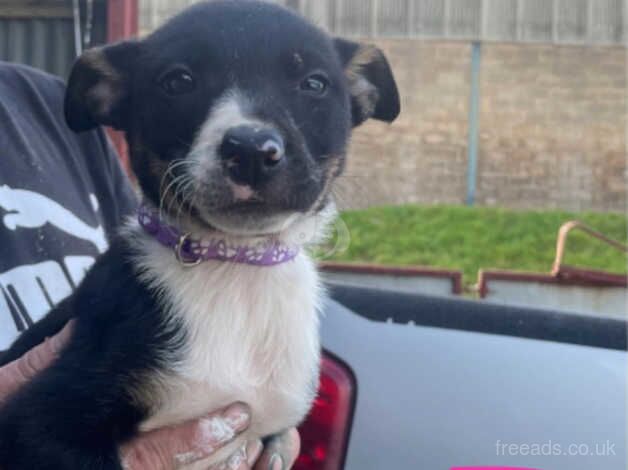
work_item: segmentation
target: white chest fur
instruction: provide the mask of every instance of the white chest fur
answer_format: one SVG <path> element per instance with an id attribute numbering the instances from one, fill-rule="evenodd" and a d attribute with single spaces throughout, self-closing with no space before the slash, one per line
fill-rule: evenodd
<path id="1" fill-rule="evenodd" d="M 175 260 L 172 252 L 151 239 L 142 237 L 141 249 L 143 254 L 136 260 L 144 270 L 144 279 L 162 292 L 164 307 L 173 318 L 183 322 L 185 333 L 182 360 L 173 366 L 173 371 L 155 380 L 156 405 L 154 414 L 141 428 L 147 430 L 198 417 L 236 401 L 243 401 L 252 407 L 252 420 L 249 435 L 263 436 L 278 432 L 298 423 L 307 412 L 316 390 L 319 358 L 318 318 L 317 314 L 320 291 L 318 277 L 312 261 L 303 253 L 289 263 L 273 267 L 260 267 L 209 261 L 193 268 L 185 268 Z"/>

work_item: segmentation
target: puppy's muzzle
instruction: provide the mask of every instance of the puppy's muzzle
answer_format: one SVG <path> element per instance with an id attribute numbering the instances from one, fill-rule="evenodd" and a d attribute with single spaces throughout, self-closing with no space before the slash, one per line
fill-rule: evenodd
<path id="1" fill-rule="evenodd" d="M 225 134 L 220 149 L 220 154 L 226 174 L 237 184 L 258 188 L 268 182 L 280 173 L 285 163 L 285 143 L 279 132 L 272 128 L 243 125 L 230 129 Z"/>

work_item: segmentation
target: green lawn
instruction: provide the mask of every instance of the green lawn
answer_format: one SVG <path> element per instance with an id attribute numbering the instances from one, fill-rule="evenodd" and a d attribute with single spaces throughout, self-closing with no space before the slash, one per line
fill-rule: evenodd
<path id="1" fill-rule="evenodd" d="M 624 215 L 603 213 L 573 213 L 558 211 L 520 211 L 490 208 L 475 208 L 452 206 L 410 206 L 384 207 L 343 213 L 341 217 L 349 229 L 351 238 L 348 250 L 330 259 L 340 261 L 369 262 L 398 265 L 418 265 L 463 270 L 466 284 L 474 284 L 479 268 L 492 268 L 541 272 L 549 272 L 554 259 L 557 233 L 562 223 L 575 219 L 580 220 L 614 239 L 627 242 L 627 221 Z M 570 235 L 567 247 L 566 264 L 626 274 L 626 258 L 622 253 L 576 231 Z"/>

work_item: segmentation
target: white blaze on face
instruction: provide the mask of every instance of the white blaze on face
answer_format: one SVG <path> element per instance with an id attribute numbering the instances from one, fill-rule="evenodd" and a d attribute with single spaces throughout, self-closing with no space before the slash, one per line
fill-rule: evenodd
<path id="1" fill-rule="evenodd" d="M 238 184 L 225 176 L 222 166 L 222 158 L 219 152 L 225 135 L 230 129 L 241 126 L 249 126 L 255 128 L 268 128 L 269 124 L 247 114 L 247 103 L 245 95 L 237 89 L 231 89 L 223 94 L 215 103 L 198 133 L 187 157 L 191 163 L 188 167 L 193 171 L 191 177 L 195 184 L 196 192 L 203 188 L 205 198 L 209 199 L 222 191 L 231 191 L 232 202 L 242 202 L 252 200 L 256 195 L 254 189 L 247 185 Z M 197 208 L 205 221 L 220 231 L 238 236 L 244 236 L 276 233 L 282 231 L 300 217 L 299 213 L 288 212 L 269 215 L 260 214 L 260 218 L 252 215 L 243 218 L 208 210 L 199 202 Z M 202 197 L 197 201 L 203 201 Z"/>
<path id="2" fill-rule="evenodd" d="M 245 99 L 237 89 L 233 89 L 224 93 L 222 97 L 218 99 L 201 128 L 192 146 L 189 157 L 197 161 L 201 170 L 198 176 L 202 177 L 219 168 L 221 159 L 219 152 L 225 133 L 232 128 L 244 125 L 249 125 L 255 127 L 263 127 L 264 123 L 247 116 L 244 110 L 245 106 Z"/>

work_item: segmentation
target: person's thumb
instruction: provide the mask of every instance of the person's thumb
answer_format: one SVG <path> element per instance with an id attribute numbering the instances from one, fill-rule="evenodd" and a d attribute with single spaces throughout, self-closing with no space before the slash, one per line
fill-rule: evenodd
<path id="1" fill-rule="evenodd" d="M 64 328 L 64 329 L 52 338 L 48 338 L 41 344 L 32 349 L 20 358 L 8 364 L 0 369 L 0 403 L 6 400 L 9 396 L 34 377 L 37 373 L 51 364 L 70 337 L 73 326 L 72 320 Z"/>
<path id="2" fill-rule="evenodd" d="M 122 465 L 125 470 L 172 470 L 186 466 L 209 457 L 215 452 L 230 442 L 243 431 L 247 429 L 250 423 L 250 411 L 247 405 L 237 403 L 220 412 L 176 426 L 156 430 L 141 435 L 122 447 L 120 451 Z"/>

